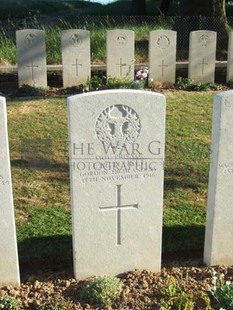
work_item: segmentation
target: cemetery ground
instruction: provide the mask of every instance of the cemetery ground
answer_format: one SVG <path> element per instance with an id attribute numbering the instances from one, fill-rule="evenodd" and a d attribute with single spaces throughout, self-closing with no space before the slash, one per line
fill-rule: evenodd
<path id="1" fill-rule="evenodd" d="M 225 275 L 226 280 L 233 280 L 233 268 L 218 266 L 211 268 L 204 267 L 202 262 L 203 252 L 208 180 L 213 97 L 217 91 L 197 92 L 189 92 L 173 90 L 164 90 L 167 99 L 164 208 L 162 272 L 157 274 L 147 271 L 132 270 L 118 276 L 123 281 L 124 285 L 120 298 L 111 307 L 89 304 L 87 300 L 80 300 L 80 293 L 86 281 L 74 281 L 72 271 L 72 251 L 69 176 L 66 96 L 11 98 L 7 99 L 9 140 L 10 148 L 13 189 L 22 285 L 18 288 L 6 287 L 0 290 L 0 294 L 13 296 L 22 302 L 21 309 L 218 309 L 209 291 L 214 270 Z M 172 304 L 181 305 L 181 308 L 169 308 Z"/>

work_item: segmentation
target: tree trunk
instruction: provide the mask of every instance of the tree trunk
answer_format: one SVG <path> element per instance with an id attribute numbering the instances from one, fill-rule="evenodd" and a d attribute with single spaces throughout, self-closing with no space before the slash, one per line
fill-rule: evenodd
<path id="1" fill-rule="evenodd" d="M 145 16 L 146 14 L 146 0 L 132 0 L 131 4 L 130 15 L 135 16 Z"/>
<path id="2" fill-rule="evenodd" d="M 213 30 L 217 32 L 218 34 L 218 49 L 227 49 L 228 35 L 228 33 L 231 29 L 232 28 L 228 25 L 226 13 L 226 1 L 224 0 L 212 0 L 212 5 L 213 11 L 212 9 L 213 23 Z"/>
<path id="3" fill-rule="evenodd" d="M 180 11 L 182 19 L 177 22 L 173 29 L 173 30 L 177 30 L 179 36 L 180 29 L 186 29 L 185 36 L 182 33 L 181 41 L 180 45 L 187 46 L 189 39 L 189 32 L 197 30 L 211 30 L 217 32 L 217 49 L 219 53 L 227 49 L 228 39 L 228 32 L 230 31 L 230 27 L 227 21 L 225 5 L 226 5 L 226 0 L 180 0 Z"/>
<path id="4" fill-rule="evenodd" d="M 220 16 L 226 18 L 226 8 L 225 3 L 226 5 L 225 1 L 226 2 L 225 0 L 212 0 L 213 4 L 213 16 L 219 17 L 217 16 Z"/>
<path id="5" fill-rule="evenodd" d="M 228 37 L 228 33 L 230 30 L 230 26 L 228 25 L 226 13 L 226 0 L 205 0 L 207 1 L 199 0 L 181 0 L 181 12 L 182 16 L 200 16 L 195 19 L 189 24 L 190 26 L 189 30 L 191 31 L 200 29 L 201 30 L 210 30 L 218 32 L 217 42 L 218 46 L 218 50 L 222 50 L 227 48 Z M 208 17 L 203 19 L 204 22 L 202 22 L 202 17 Z"/>

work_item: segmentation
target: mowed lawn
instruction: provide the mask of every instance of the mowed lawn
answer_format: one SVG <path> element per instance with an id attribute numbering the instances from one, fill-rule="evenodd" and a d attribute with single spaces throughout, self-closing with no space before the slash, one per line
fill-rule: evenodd
<path id="1" fill-rule="evenodd" d="M 66 97 L 53 98 L 27 98 L 8 100 L 8 125 L 12 172 L 14 198 L 20 261 L 27 261 L 35 259 L 50 260 L 72 260 L 70 198 L 69 183 L 68 140 Z M 166 91 L 167 103 L 166 134 L 166 149 L 164 202 L 163 253 L 177 251 L 198 250 L 203 249 L 209 165 L 213 97 L 216 92 L 209 91 L 202 92 Z"/>

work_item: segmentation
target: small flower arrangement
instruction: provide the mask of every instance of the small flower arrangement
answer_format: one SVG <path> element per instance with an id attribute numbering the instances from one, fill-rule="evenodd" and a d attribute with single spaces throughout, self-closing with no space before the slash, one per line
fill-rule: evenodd
<path id="1" fill-rule="evenodd" d="M 148 77 L 149 71 L 148 67 L 146 67 L 142 66 L 140 70 L 136 72 L 135 79 L 136 77 L 136 81 L 147 81 Z"/>
<path id="2" fill-rule="evenodd" d="M 233 308 L 233 282 L 229 281 L 225 281 L 225 277 L 223 273 L 218 276 L 217 275 L 216 271 L 212 271 L 212 280 L 211 282 L 212 286 L 210 287 L 210 291 L 214 298 L 217 302 L 220 308 L 219 310 L 232 310 Z"/>

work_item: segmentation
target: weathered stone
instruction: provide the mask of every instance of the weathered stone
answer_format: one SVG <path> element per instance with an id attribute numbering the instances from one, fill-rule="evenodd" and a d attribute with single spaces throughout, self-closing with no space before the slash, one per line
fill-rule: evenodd
<path id="1" fill-rule="evenodd" d="M 204 262 L 208 265 L 224 265 L 229 266 L 233 264 L 233 245 L 232 241 L 233 237 L 233 190 L 232 192 L 233 184 L 233 125 L 232 121 L 233 117 L 233 91 L 229 91 L 216 95 L 214 101 L 213 123 L 212 130 L 212 147 L 210 169 L 208 193 L 208 202 L 207 219 L 205 239 Z"/>
<path id="2" fill-rule="evenodd" d="M 46 63 L 45 40 L 45 36 L 44 31 L 40 30 L 30 29 L 26 29 L 22 30 L 16 31 L 17 58 L 18 64 L 18 80 L 19 86 L 27 85 L 35 87 L 40 87 L 47 88 L 47 72 Z"/>
<path id="3" fill-rule="evenodd" d="M 86 85 L 91 76 L 90 63 L 90 32 L 86 30 L 74 29 L 70 30 L 66 30 L 61 32 L 62 52 L 63 78 L 63 86 L 66 87 L 76 86 L 81 84 Z"/>
<path id="4" fill-rule="evenodd" d="M 195 82 L 210 83 L 214 82 L 215 65 L 216 57 L 216 47 L 217 33 L 212 31 L 205 31 L 199 30 L 201 31 L 194 31 L 190 33 L 189 56 L 188 77 Z"/>
<path id="5" fill-rule="evenodd" d="M 18 257 L 15 226 L 14 211 L 12 191 L 11 172 L 10 167 L 9 148 L 8 141 L 7 124 L 6 103 L 4 97 L 0 97 L 0 164 L 1 162 L 0 171 L 0 286 L 11 285 L 16 286 L 20 284 Z"/>
<path id="6" fill-rule="evenodd" d="M 155 81 L 164 82 L 175 83 L 176 58 L 176 38 L 177 36 L 175 31 L 167 30 L 155 30 L 150 32 L 149 47 L 149 83 Z"/>
<path id="7" fill-rule="evenodd" d="M 117 90 L 113 91 L 104 91 L 68 97 L 70 159 L 73 235 L 74 269 L 75 277 L 85 277 L 96 275 L 110 274 L 115 275 L 125 271 L 137 269 L 147 269 L 159 272 L 161 264 L 162 219 L 163 199 L 163 174 L 165 123 L 165 97 L 160 94 L 150 92 L 130 90 Z"/>
<path id="8" fill-rule="evenodd" d="M 233 32 L 229 32 L 228 50 L 227 67 L 227 71 L 226 80 L 227 82 L 231 80 L 233 80 Z"/>
<path id="9" fill-rule="evenodd" d="M 107 77 L 116 78 L 123 78 L 134 79 L 134 32 L 130 30 L 121 29 L 119 30 L 113 30 L 107 31 Z"/>

